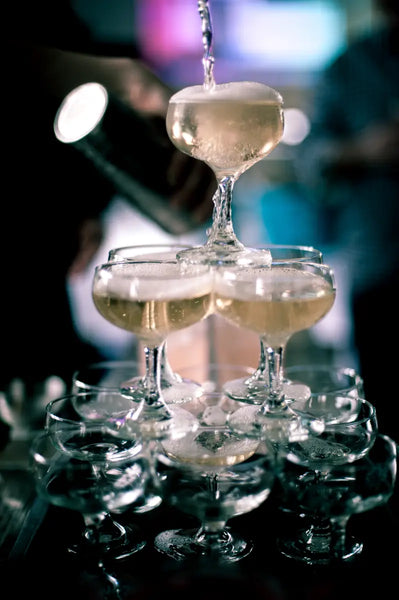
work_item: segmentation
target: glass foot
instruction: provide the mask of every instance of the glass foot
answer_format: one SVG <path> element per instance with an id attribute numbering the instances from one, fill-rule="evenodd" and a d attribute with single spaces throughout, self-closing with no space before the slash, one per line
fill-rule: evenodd
<path id="1" fill-rule="evenodd" d="M 202 385 L 188 379 L 184 379 L 178 380 L 177 378 L 176 382 L 161 384 L 163 398 L 167 404 L 176 404 L 188 402 L 196 399 L 203 395 L 204 391 Z"/>
<path id="2" fill-rule="evenodd" d="M 217 545 L 213 540 L 213 544 L 208 544 L 204 538 L 198 538 L 198 529 L 192 529 L 184 530 L 180 529 L 165 531 L 157 535 L 154 542 L 155 548 L 160 552 L 174 559 L 179 561 L 187 559 L 206 556 L 210 557 L 214 556 L 217 561 L 235 562 L 240 560 L 250 554 L 253 548 L 253 543 L 240 537 L 236 534 L 232 534 L 230 530 L 226 530 L 226 535 L 223 540 Z"/>
<path id="3" fill-rule="evenodd" d="M 287 403 L 293 402 L 304 403 L 308 401 L 311 395 L 311 391 L 310 387 L 305 384 L 299 383 L 292 383 L 288 381 L 283 384 L 283 392 L 285 399 Z"/>
<path id="4" fill-rule="evenodd" d="M 245 402 L 258 405 L 262 404 L 267 396 L 267 383 L 263 376 L 258 377 L 253 376 L 249 378 L 248 377 L 240 378 L 226 382 L 223 386 L 223 392 L 229 397 L 234 400 Z"/>
<path id="5" fill-rule="evenodd" d="M 162 502 L 162 498 L 157 492 L 146 491 L 143 495 L 138 498 L 134 503 L 129 506 L 126 512 L 132 512 L 136 514 L 140 514 L 145 513 L 154 509 L 158 507 Z"/>
<path id="6" fill-rule="evenodd" d="M 120 383 L 120 392 L 130 397 L 132 401 L 139 402 L 145 398 L 147 391 L 144 377 L 138 376 L 125 381 Z"/>
<path id="7" fill-rule="evenodd" d="M 239 265 L 243 266 L 256 264 L 263 265 L 271 265 L 272 259 L 270 251 L 266 249 L 258 249 L 246 247 L 240 243 L 230 244 L 220 244 L 214 243 L 187 249 L 180 252 L 177 255 L 178 260 L 190 264 L 207 264 L 213 266 Z"/>
<path id="8" fill-rule="evenodd" d="M 193 414 L 179 406 L 175 405 L 164 405 L 160 403 L 153 406 L 147 405 L 143 403 L 140 409 L 134 412 L 131 416 L 128 414 L 125 419 L 119 419 L 116 429 L 118 436 L 128 440 L 140 438 L 147 441 L 160 441 L 170 439 L 179 439 L 196 430 L 199 426 L 199 421 Z"/>
<path id="9" fill-rule="evenodd" d="M 177 404 L 191 401 L 199 397 L 203 394 L 203 387 L 197 382 L 182 378 L 176 375 L 171 382 L 169 379 L 161 380 L 161 386 L 162 394 L 166 404 Z M 140 401 L 144 399 L 147 393 L 144 379 L 140 376 L 121 383 L 121 392 L 131 397 L 133 401 Z"/>
<path id="10" fill-rule="evenodd" d="M 235 400 L 259 405 L 264 403 L 268 395 L 268 382 L 264 374 L 255 372 L 251 377 L 245 377 L 226 382 L 223 387 L 224 393 L 232 399 Z M 295 401 L 304 403 L 309 399 L 311 392 L 310 387 L 304 384 L 293 383 L 286 381 L 282 387 L 282 392 L 287 403 Z"/>
<path id="11" fill-rule="evenodd" d="M 315 535 L 310 539 L 305 539 L 299 536 L 297 539 L 277 539 L 277 546 L 281 554 L 288 558 L 311 565 L 325 565 L 340 561 L 346 562 L 352 560 L 362 552 L 363 544 L 347 536 L 344 552 L 340 556 L 336 556 L 332 553 L 330 538 L 325 536 L 319 536 Z"/>
<path id="12" fill-rule="evenodd" d="M 239 434 L 266 440 L 278 449 L 278 445 L 283 444 L 289 440 L 294 440 L 299 441 L 306 438 L 308 434 L 302 425 L 299 417 L 286 407 L 279 410 L 266 410 L 263 405 L 260 409 L 257 405 L 248 405 L 235 411 L 229 420 L 229 427 Z"/>
<path id="13" fill-rule="evenodd" d="M 77 544 L 73 544 L 68 547 L 68 552 L 77 555 L 82 558 L 104 560 L 102 559 L 113 560 L 120 560 L 128 557 L 137 552 L 141 551 L 147 543 L 139 528 L 132 526 L 123 526 L 116 522 L 112 522 L 112 528 L 108 531 L 101 531 L 96 539 L 91 539 L 83 533 L 82 539 Z"/>

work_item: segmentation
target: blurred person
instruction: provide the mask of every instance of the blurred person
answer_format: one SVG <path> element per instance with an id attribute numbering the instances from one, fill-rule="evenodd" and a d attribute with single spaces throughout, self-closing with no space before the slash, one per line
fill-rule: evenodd
<path id="1" fill-rule="evenodd" d="M 396 398 L 396 359 L 395 344 L 398 327 L 397 297 L 399 280 L 399 3 L 395 0 L 375 0 L 376 7 L 383 17 L 381 25 L 352 43 L 329 66 L 322 75 L 315 92 L 311 133 L 299 148 L 298 163 L 298 176 L 311 192 L 310 197 L 316 199 L 324 207 L 325 239 L 341 252 L 348 273 L 350 285 L 350 306 L 353 329 L 353 342 L 358 355 L 359 369 L 364 379 L 365 395 L 377 408 L 381 431 L 398 437 L 399 426 L 396 422 L 399 417 Z"/>
<path id="2" fill-rule="evenodd" d="M 97 250 L 102 239 L 101 215 L 115 194 L 113 187 L 84 156 L 71 147 L 56 140 L 53 130 L 54 117 L 62 100 L 69 91 L 85 82 L 96 81 L 151 125 L 155 144 L 165 145 L 171 154 L 167 174 L 169 186 L 165 193 L 172 212 L 176 206 L 188 209 L 198 225 L 205 223 L 212 213 L 212 195 L 216 187 L 213 173 L 203 164 L 177 151 L 168 140 L 164 123 L 168 99 L 173 92 L 140 59 L 137 49 L 97 43 L 74 12 L 72 2 L 61 0 L 39 0 L 34 3 L 25 0 L 17 3 L 6 2 L 3 11 L 2 117 L 3 167 L 1 258 L 2 302 L 1 319 L 2 359 L 0 367 L 0 390 L 4 390 L 13 378 L 18 377 L 28 382 L 41 381 L 56 374 L 69 384 L 74 370 L 82 365 L 104 358 L 94 346 L 81 339 L 74 323 L 66 287 L 67 278 L 84 270 Z M 151 169 L 157 179 L 157 164 L 151 164 Z M 141 144 L 133 135 L 132 144 Z"/>

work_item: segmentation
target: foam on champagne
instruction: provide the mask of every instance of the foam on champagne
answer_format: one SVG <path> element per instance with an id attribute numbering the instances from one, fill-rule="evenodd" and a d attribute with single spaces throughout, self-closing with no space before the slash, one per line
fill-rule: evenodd
<path id="1" fill-rule="evenodd" d="M 178 263 L 171 262 L 147 263 L 131 263 L 127 262 L 114 266 L 109 278 L 99 279 L 94 285 L 94 295 L 109 295 L 124 299 L 134 299 L 142 301 L 158 300 L 162 301 L 175 300 L 179 299 L 183 300 L 188 298 L 210 294 L 212 287 L 211 277 L 207 270 L 199 270 L 195 265 L 184 272 Z"/>
<path id="2" fill-rule="evenodd" d="M 231 280 L 220 278 L 216 281 L 215 290 L 215 308 L 217 312 L 230 321 L 239 326 L 248 329 L 268 338 L 268 343 L 275 345 L 282 345 L 293 333 L 309 328 L 319 321 L 332 307 L 335 297 L 335 292 L 331 285 L 319 275 L 311 272 L 281 267 L 283 268 L 262 269 L 261 276 L 257 277 L 253 269 L 250 277 L 242 272 L 237 273 L 237 278 Z"/>
<path id="3" fill-rule="evenodd" d="M 257 300 L 270 301 L 274 299 L 285 300 L 292 298 L 317 297 L 331 293 L 331 286 L 318 274 L 286 267 L 268 269 L 264 268 L 239 269 L 231 279 L 216 276 L 215 283 L 215 294 L 245 301 Z"/>
<path id="4" fill-rule="evenodd" d="M 272 88 L 262 83 L 249 81 L 241 81 L 239 82 L 233 82 L 218 84 L 209 89 L 202 85 L 191 86 L 184 88 L 176 93 L 170 98 L 170 102 L 176 103 L 199 102 L 218 102 L 216 101 L 229 102 L 246 101 L 253 102 L 255 101 L 277 103 L 282 104 L 283 100 L 280 94 Z"/>
<path id="5" fill-rule="evenodd" d="M 188 327 L 206 317 L 212 306 L 212 279 L 208 269 L 195 265 L 183 269 L 178 263 L 168 262 L 150 263 L 122 262 L 114 265 L 111 272 L 105 266 L 102 271 L 95 279 L 93 287 L 93 301 L 98 311 L 111 323 L 135 334 L 148 346 L 158 345 L 172 332 Z"/>

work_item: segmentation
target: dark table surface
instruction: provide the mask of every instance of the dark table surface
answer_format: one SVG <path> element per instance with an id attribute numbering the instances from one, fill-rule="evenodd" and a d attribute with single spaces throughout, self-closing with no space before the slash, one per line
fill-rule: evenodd
<path id="1" fill-rule="evenodd" d="M 227 567 L 217 563 L 214 559 L 192 562 L 178 562 L 164 556 L 154 549 L 153 540 L 157 533 L 169 528 L 198 527 L 198 521 L 164 504 L 145 514 L 124 513 L 122 519 L 128 524 L 136 524 L 148 540 L 145 548 L 127 559 L 104 565 L 103 569 L 80 561 L 66 551 L 68 542 L 77 538 L 82 528 L 81 517 L 72 511 L 47 505 L 36 497 L 30 475 L 22 460 L 15 467 L 0 461 L 0 471 L 8 500 L 1 505 L 0 570 L 1 598 L 17 600 L 34 596 L 41 600 L 66 598 L 92 600 L 143 600 L 157 598 L 166 593 L 170 598 L 209 599 L 245 596 L 254 600 L 340 600 L 344 598 L 378 598 L 387 595 L 396 597 L 399 590 L 399 493 L 398 486 L 388 503 L 365 513 L 352 516 L 348 526 L 348 534 L 359 538 L 364 544 L 363 552 L 350 563 L 315 567 L 303 564 L 283 557 L 275 546 L 277 537 L 292 527 L 291 517 L 278 509 L 278 494 L 272 493 L 262 506 L 249 513 L 230 520 L 230 527 L 254 541 L 254 549 L 248 557 Z M 119 592 L 111 586 L 105 572 L 119 580 Z"/>

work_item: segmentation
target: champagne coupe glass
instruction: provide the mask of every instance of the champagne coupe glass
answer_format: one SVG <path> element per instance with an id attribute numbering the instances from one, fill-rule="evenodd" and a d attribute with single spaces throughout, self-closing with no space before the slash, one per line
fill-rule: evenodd
<path id="1" fill-rule="evenodd" d="M 134 333 L 143 344 L 146 363 L 145 384 L 139 411 L 134 411 L 134 418 L 143 435 L 144 428 L 151 437 L 169 435 L 184 435 L 196 424 L 191 414 L 175 405 L 167 405 L 163 397 L 160 381 L 160 349 L 168 334 L 189 326 L 207 317 L 212 310 L 212 275 L 208 265 L 183 265 L 175 259 L 144 259 L 109 262 L 98 266 L 95 270 L 92 290 L 94 303 L 101 315 L 116 326 Z M 132 401 L 134 403 L 135 381 L 132 385 L 128 384 L 123 388 L 124 394 L 133 392 Z"/>
<path id="2" fill-rule="evenodd" d="M 121 390 L 124 386 L 124 382 L 132 379 L 132 372 L 139 382 L 144 377 L 144 368 L 138 361 L 130 360 L 105 360 L 87 365 L 75 371 L 72 377 L 72 392 L 77 393 L 87 391 L 112 391 L 121 394 Z"/>
<path id="3" fill-rule="evenodd" d="M 167 343 L 165 340 L 160 347 L 161 356 L 160 361 L 161 387 L 163 392 L 164 398 L 167 403 L 182 402 L 192 399 L 201 393 L 201 386 L 193 380 L 185 379 L 179 374 L 174 372 L 168 360 L 167 353 Z M 108 261 L 134 260 L 141 257 L 152 258 L 175 259 L 178 252 L 193 247 L 185 244 L 169 243 L 171 244 L 149 244 L 128 246 L 112 248 L 108 254 Z M 145 382 L 140 376 L 135 382 L 138 394 L 142 393 Z"/>
<path id="4" fill-rule="evenodd" d="M 328 265 L 295 261 L 274 260 L 271 266 L 249 265 L 245 267 L 233 266 L 222 267 L 215 270 L 214 279 L 215 309 L 219 314 L 238 326 L 258 333 L 264 344 L 268 381 L 264 388 L 262 405 L 245 407 L 252 410 L 241 411 L 241 416 L 246 417 L 240 425 L 238 413 L 234 419 L 234 426 L 249 433 L 250 429 L 258 430 L 270 426 L 273 419 L 273 428 L 278 428 L 285 418 L 291 419 L 292 415 L 285 400 L 283 362 L 286 343 L 294 333 L 310 328 L 326 315 L 333 305 L 335 297 L 335 286 L 333 273 Z"/>
<path id="5" fill-rule="evenodd" d="M 118 393 L 95 393 L 73 394 L 52 400 L 46 408 L 46 436 L 39 438 L 32 457 L 37 461 L 36 470 L 41 476 L 38 481 L 40 493 L 54 504 L 80 511 L 84 516 L 85 528 L 81 540 L 69 550 L 82 556 L 116 559 L 122 558 L 141 550 L 146 543 L 137 527 L 121 525 L 110 513 L 121 513 L 141 498 L 150 484 L 151 471 L 139 440 L 117 440 L 107 431 L 106 420 L 120 410 L 127 411 L 124 403 L 129 402 Z M 41 456 L 43 460 L 43 474 L 40 469 Z"/>
<path id="6" fill-rule="evenodd" d="M 144 539 L 130 527 L 123 526 L 110 517 L 109 510 L 121 511 L 142 491 L 145 466 L 140 459 L 140 453 L 125 454 L 120 459 L 101 463 L 76 458 L 57 447 L 50 433 L 43 431 L 34 437 L 31 443 L 29 455 L 29 463 L 38 496 L 51 505 L 79 513 L 83 517 L 84 527 L 82 532 L 75 541 L 72 534 L 70 546 L 66 549 L 78 557 L 82 568 L 87 568 L 91 574 L 94 566 L 104 598 L 120 598 L 121 582 L 110 569 L 119 561 L 142 549 L 145 543 Z"/>
<path id="7" fill-rule="evenodd" d="M 199 529 L 174 529 L 161 532 L 155 539 L 155 549 L 177 560 L 206 557 L 217 562 L 235 562 L 248 555 L 254 547 L 252 543 L 225 525 L 230 519 L 253 510 L 266 500 L 272 488 L 275 478 L 274 453 L 259 440 L 239 435 L 231 430 L 228 424 L 228 417 L 240 404 L 219 393 L 205 394 L 192 403 L 192 409 L 200 423 L 198 430 L 179 440 L 168 440 L 162 443 L 163 451 L 159 456 L 159 470 L 163 497 L 166 502 L 184 512 L 197 517 L 201 522 Z"/>
<path id="8" fill-rule="evenodd" d="M 123 396 L 120 391 L 122 382 L 130 380 L 132 373 L 140 373 L 141 365 L 134 361 L 104 361 L 89 365 L 75 372 L 72 379 L 72 393 L 76 394 L 83 393 L 98 393 L 98 398 L 96 402 L 96 414 L 110 420 L 107 426 L 107 433 L 115 435 L 125 422 L 134 422 L 134 409 L 132 412 L 132 405 L 131 396 Z M 160 505 L 162 501 L 157 485 L 148 485 L 145 493 L 128 509 L 135 513 L 143 513 L 153 509 Z M 132 427 L 126 441 L 140 438 L 142 446 L 142 452 L 147 455 L 150 467 L 154 476 L 154 468 L 153 455 L 154 449 L 149 436 L 142 436 L 138 428 Z M 155 475 L 151 481 L 155 483 L 157 479 Z M 86 408 L 85 413 L 89 413 Z"/>
<path id="9" fill-rule="evenodd" d="M 354 368 L 334 366 L 319 364 L 310 364 L 306 365 L 292 365 L 285 368 L 284 392 L 287 402 L 292 401 L 296 402 L 296 407 L 298 407 L 299 402 L 306 403 L 312 394 L 319 395 L 323 393 L 350 393 L 354 396 L 364 397 L 364 386 L 362 377 Z"/>
<path id="10" fill-rule="evenodd" d="M 266 353 L 262 336 L 260 342 L 260 356 L 258 365 L 255 371 L 248 377 L 234 379 L 226 383 L 224 387 L 224 392 L 233 399 L 261 405 L 264 396 L 265 390 L 268 384 L 268 373 L 267 368 Z M 322 263 L 323 259 L 322 252 L 315 248 L 309 246 L 291 245 L 283 245 L 271 244 L 263 248 L 270 251 L 273 260 L 286 261 L 292 261 Z"/>
<path id="11" fill-rule="evenodd" d="M 316 479 L 298 465 L 288 462 L 280 474 L 283 489 L 281 501 L 282 510 L 302 515 L 301 521 L 306 521 L 307 525 L 280 537 L 277 542 L 280 552 L 286 557 L 312 565 L 350 561 L 363 551 L 363 542 L 347 534 L 347 525 L 351 516 L 370 510 L 387 502 L 393 493 L 396 478 L 397 464 L 397 444 L 386 435 L 378 434 L 372 447 L 365 456 L 353 462 L 330 467 L 323 479 Z"/>
<path id="12" fill-rule="evenodd" d="M 183 260 L 190 262 L 207 262 L 214 265 L 240 262 L 265 261 L 266 250 L 246 248 L 237 238 L 233 228 L 231 204 L 234 184 L 242 173 L 267 156 L 278 145 L 283 133 L 283 101 L 281 95 L 275 90 L 261 83 L 245 81 L 217 84 L 212 81 L 210 85 L 199 85 L 187 87 L 179 91 L 170 98 L 166 119 L 166 129 L 173 144 L 181 151 L 208 164 L 215 174 L 218 186 L 213 199 L 214 207 L 212 222 L 206 245 L 184 250 L 177 255 Z"/>
<path id="13" fill-rule="evenodd" d="M 310 417 L 323 421 L 324 426 L 317 431 L 309 428 L 307 436 L 301 440 L 286 439 L 278 447 L 280 460 L 285 458 L 285 467 L 281 476 L 283 492 L 281 505 L 286 507 L 287 511 L 295 505 L 292 512 L 298 511 L 298 503 L 287 495 L 287 490 L 293 492 L 289 486 L 291 473 L 294 472 L 299 478 L 298 486 L 303 486 L 304 490 L 312 496 L 319 488 L 322 494 L 329 489 L 330 481 L 336 482 L 330 471 L 364 458 L 373 446 L 378 432 L 376 412 L 374 406 L 364 399 L 354 395 L 350 392 L 312 393 L 304 405 L 292 402 L 291 409 L 296 412 L 302 421 L 308 422 Z M 307 545 L 312 562 L 323 562 L 326 558 L 325 554 L 330 552 L 331 524 L 328 519 L 320 517 L 319 512 L 315 511 L 310 526 L 306 529 Z M 307 515 L 299 508 L 300 514 Z"/>
<path id="14" fill-rule="evenodd" d="M 127 440 L 116 437 L 112 434 L 113 422 L 131 410 L 131 400 L 111 391 L 94 391 L 63 396 L 52 401 L 46 407 L 46 429 L 55 448 L 61 453 L 62 457 L 55 456 L 60 464 L 61 474 L 64 480 L 56 478 L 55 482 L 67 482 L 66 476 L 73 477 L 76 470 L 76 481 L 72 478 L 72 487 L 69 498 L 67 489 L 61 489 L 61 498 L 58 502 L 84 512 L 86 527 L 81 544 L 76 547 L 76 553 L 102 553 L 114 558 L 126 556 L 144 548 L 145 541 L 137 527 L 131 526 L 123 526 L 110 516 L 110 512 L 117 513 L 132 507 L 146 504 L 146 497 L 152 498 L 157 485 L 148 455 L 138 437 Z M 67 467 L 67 473 L 62 472 L 65 463 Z M 73 505 L 74 494 L 77 504 Z M 80 483 L 83 487 L 80 493 Z"/>
<path id="15" fill-rule="evenodd" d="M 365 456 L 374 443 L 378 429 L 376 412 L 374 406 L 366 400 L 357 396 L 353 396 L 351 392 L 332 392 L 328 393 L 312 394 L 305 405 L 301 404 L 299 408 L 295 401 L 290 407 L 302 420 L 306 421 L 310 418 L 322 419 L 324 426 L 320 429 L 310 429 L 305 440 L 287 440 L 281 449 L 285 456 L 292 462 L 309 467 L 316 478 L 319 479 L 325 475 L 331 467 L 355 461 Z"/>

